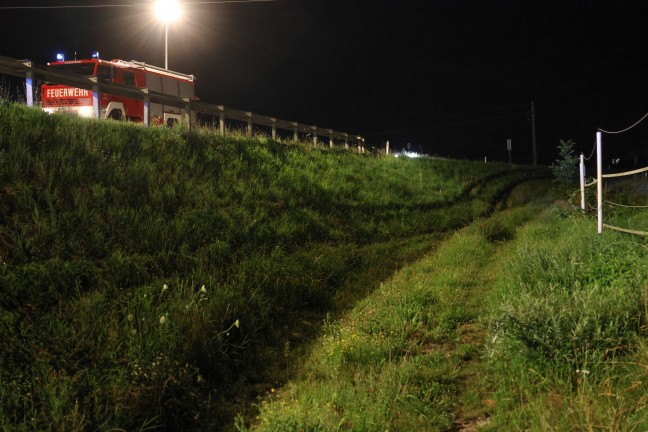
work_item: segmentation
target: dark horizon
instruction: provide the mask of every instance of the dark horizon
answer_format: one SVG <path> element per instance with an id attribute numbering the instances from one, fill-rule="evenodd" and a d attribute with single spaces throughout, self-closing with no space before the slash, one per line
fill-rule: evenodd
<path id="1" fill-rule="evenodd" d="M 280 0 L 269 2 L 206 4 L 186 2 L 183 22 L 172 25 L 169 32 L 169 69 L 197 75 L 197 94 L 203 101 L 365 136 L 369 147 L 382 147 L 388 139 L 391 149 L 409 148 L 440 156 L 508 161 L 506 140 L 511 138 L 513 162 L 531 163 L 531 105 L 534 101 L 538 162 L 549 165 L 556 157 L 560 139 L 573 139 L 579 152 L 590 154 L 597 128 L 616 130 L 628 127 L 648 112 L 648 90 L 644 80 L 647 63 L 647 15 L 639 1 L 555 3 L 496 1 L 443 0 L 422 6 L 419 2 L 387 0 L 368 5 L 359 0 Z M 0 31 L 0 55 L 30 59 L 40 64 L 55 60 L 56 52 L 64 51 L 69 58 L 88 58 L 97 49 L 103 58 L 145 61 L 157 65 L 164 65 L 164 28 L 152 16 L 150 7 L 127 6 L 107 8 L 59 9 L 0 9 L 3 25 Z M 627 135 L 610 137 L 606 154 L 627 158 L 633 152 L 646 164 L 648 122 Z M 151 2 L 87 0 L 83 5 L 139 5 Z M 38 0 L 6 1 L 6 6 L 41 6 L 46 3 Z M 79 4 L 71 0 L 50 0 L 46 6 Z"/>

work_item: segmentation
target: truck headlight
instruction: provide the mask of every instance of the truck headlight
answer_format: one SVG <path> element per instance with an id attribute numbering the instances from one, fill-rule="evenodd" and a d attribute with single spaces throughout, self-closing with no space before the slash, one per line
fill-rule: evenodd
<path id="1" fill-rule="evenodd" d="M 93 115 L 93 107 L 89 106 L 83 106 L 79 108 L 79 115 L 82 117 L 92 117 Z"/>

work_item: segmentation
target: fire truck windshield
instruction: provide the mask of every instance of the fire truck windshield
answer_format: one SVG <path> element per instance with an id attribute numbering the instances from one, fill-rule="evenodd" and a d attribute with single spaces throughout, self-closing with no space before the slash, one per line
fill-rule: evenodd
<path id="1" fill-rule="evenodd" d="M 95 63 L 67 63 L 65 64 L 52 64 L 51 66 L 55 67 L 56 69 L 61 71 L 73 73 L 86 76 L 94 76 Z"/>

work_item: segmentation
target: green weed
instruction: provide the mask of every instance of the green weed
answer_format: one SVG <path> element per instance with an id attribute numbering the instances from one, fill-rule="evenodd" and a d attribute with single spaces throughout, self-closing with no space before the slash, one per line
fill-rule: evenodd
<path id="1" fill-rule="evenodd" d="M 525 228 L 493 297 L 490 325 L 492 333 L 489 349 L 492 367 L 496 374 L 498 408 L 488 430 L 499 430 L 503 427 L 530 430 L 642 430 L 647 426 L 642 408 L 646 401 L 645 339 L 646 335 L 646 286 L 648 270 L 645 254 L 645 241 L 608 231 L 601 235 L 596 234 L 595 222 L 575 213 L 570 216 L 555 212 L 546 212 L 541 219 Z"/>
<path id="2" fill-rule="evenodd" d="M 277 370 L 317 332 L 318 325 L 306 326 L 302 322 L 319 322 L 327 312 L 336 313 L 368 295 L 388 276 L 434 247 L 430 242 L 491 212 L 513 187 L 543 171 L 510 170 L 510 166 L 438 159 L 413 160 L 364 156 L 342 149 L 217 134 L 213 131 L 140 127 L 136 124 L 90 121 L 46 114 L 41 111 L 3 102 L 0 106 L 0 388 L 0 430 L 81 430 L 114 429 L 211 430 L 225 428 L 238 410 L 276 381 Z M 402 340 L 395 350 L 378 344 L 373 352 L 360 345 L 341 354 L 349 364 L 367 360 L 379 366 L 385 353 L 398 357 L 415 348 Z M 389 409 L 393 416 L 406 401 L 416 412 L 452 385 L 420 383 Z M 402 306 L 412 323 L 399 331 L 409 334 L 437 319 Z M 457 302 L 447 316 L 454 324 L 467 319 Z M 447 330 L 442 326 L 431 334 L 441 339 Z M 447 414 L 439 414 L 438 424 L 447 424 Z M 366 338 L 378 337 L 372 329 Z"/>

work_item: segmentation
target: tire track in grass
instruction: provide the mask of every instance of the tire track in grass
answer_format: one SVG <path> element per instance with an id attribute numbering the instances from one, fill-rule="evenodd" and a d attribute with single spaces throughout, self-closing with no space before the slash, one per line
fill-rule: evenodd
<path id="1" fill-rule="evenodd" d="M 476 222 L 456 233 L 433 253 L 399 271 L 372 294 L 363 300 L 343 319 L 326 323 L 324 333 L 302 368 L 302 376 L 261 402 L 259 415 L 251 430 L 284 431 L 374 430 L 473 431 L 487 423 L 493 403 L 488 396 L 489 378 L 481 361 L 486 332 L 479 319 L 484 311 L 484 301 L 498 273 L 500 255 L 514 235 L 515 229 L 539 213 L 538 207 L 524 207 L 496 213 L 490 218 Z M 239 421 L 237 430 L 250 430 Z"/>
<path id="2" fill-rule="evenodd" d="M 499 210 L 509 207 L 509 209 L 498 212 L 469 228 L 477 231 L 489 244 L 488 258 L 483 261 L 476 276 L 482 289 L 471 290 L 466 307 L 472 311 L 473 320 L 457 325 L 455 337 L 460 341 L 460 346 L 450 347 L 450 355 L 458 356 L 461 362 L 461 377 L 458 383 L 458 390 L 456 403 L 453 409 L 454 424 L 449 430 L 453 432 L 476 432 L 490 423 L 491 412 L 496 403 L 491 396 L 491 391 L 494 387 L 489 371 L 483 361 L 486 355 L 484 351 L 489 332 L 481 318 L 488 315 L 486 308 L 487 300 L 500 274 L 504 262 L 509 255 L 517 230 L 539 216 L 542 210 L 548 206 L 551 201 L 546 192 L 548 188 L 540 183 L 519 185 L 500 197 L 494 208 Z M 526 198 L 530 191 L 536 189 L 545 192 L 536 196 L 531 204 L 515 207 L 517 198 L 515 192 L 518 188 L 527 189 L 520 194 Z"/>

